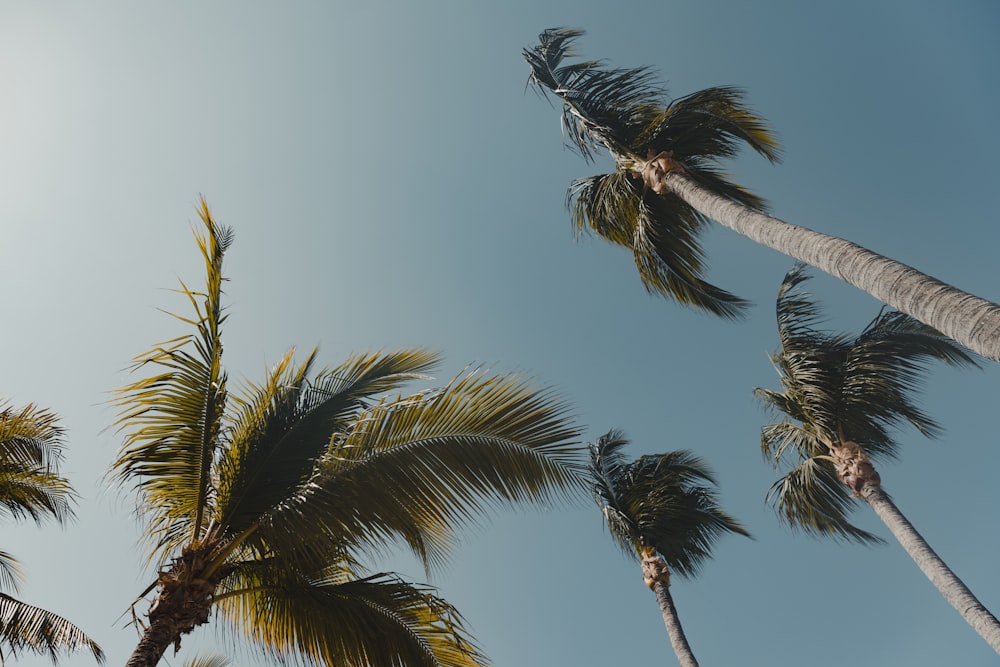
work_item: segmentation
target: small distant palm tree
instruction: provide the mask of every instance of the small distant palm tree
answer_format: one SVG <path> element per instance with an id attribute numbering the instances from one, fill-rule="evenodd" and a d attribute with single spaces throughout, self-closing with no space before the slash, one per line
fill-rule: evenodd
<path id="1" fill-rule="evenodd" d="M 62 525 L 73 517 L 71 503 L 73 492 L 68 480 L 60 475 L 58 470 L 62 457 L 63 432 L 54 413 L 32 405 L 18 409 L 8 404 L 0 404 L 0 512 L 16 520 L 31 519 L 38 523 L 50 518 Z M 25 603 L 0 591 L 0 646 L 7 646 L 13 656 L 25 650 L 37 653 L 46 653 L 55 661 L 61 651 L 89 649 L 98 662 L 104 663 L 104 654 L 100 647 L 75 625 L 54 613 Z M 0 552 L 0 587 L 17 591 L 22 579 L 21 569 L 17 561 L 8 553 Z M 0 648 L 0 660 L 4 654 Z"/>
<path id="2" fill-rule="evenodd" d="M 682 667 L 697 667 L 697 662 L 681 626 L 669 589 L 671 572 L 687 577 L 694 576 L 703 562 L 709 558 L 715 541 L 727 532 L 750 536 L 739 523 L 720 509 L 714 491 L 715 480 L 705 464 L 688 451 L 676 451 L 655 455 L 645 455 L 628 462 L 621 451 L 629 443 L 621 431 L 612 430 L 590 446 L 590 479 L 596 500 L 603 512 L 609 531 L 624 553 L 641 561 L 644 581 L 655 593 L 675 653 Z"/>
<path id="3" fill-rule="evenodd" d="M 952 365 L 975 365 L 974 359 L 957 344 L 906 314 L 884 309 L 857 337 L 818 330 L 818 307 L 798 288 L 807 277 L 801 264 L 786 274 L 776 301 L 780 350 L 771 357 L 780 376 L 783 392 L 756 388 L 756 395 L 786 420 L 763 427 L 761 437 L 762 451 L 778 466 L 791 457 L 793 468 L 772 486 L 769 497 L 783 520 L 812 534 L 865 542 L 880 541 L 876 536 L 851 524 L 847 518 L 857 499 L 865 500 L 944 597 L 995 650 L 1000 654 L 1000 624 L 926 543 L 884 490 L 872 459 L 895 457 L 899 448 L 892 431 L 907 422 L 929 437 L 938 433 L 940 427 L 914 403 L 913 394 L 929 361 L 939 360 Z"/>
<path id="4" fill-rule="evenodd" d="M 789 224 L 765 214 L 764 200 L 732 181 L 719 167 L 745 144 L 774 163 L 780 156 L 779 146 L 767 123 L 746 107 L 741 89 L 713 86 L 667 103 L 650 68 L 610 69 L 602 61 L 563 62 L 574 54 L 573 43 L 582 30 L 556 29 L 543 31 L 537 45 L 523 51 L 531 69 L 531 81 L 541 90 L 555 94 L 563 104 L 562 121 L 569 140 L 589 162 L 602 146 L 616 162 L 614 172 L 581 179 L 571 185 L 568 197 L 577 233 L 592 232 L 631 251 L 646 290 L 725 318 L 739 317 L 748 303 L 704 280 L 705 260 L 699 237 L 711 219 L 761 244 L 816 267 L 925 322 L 986 357 L 1000 361 L 1000 305 L 976 297 L 848 241 Z"/>
<path id="5" fill-rule="evenodd" d="M 222 363 L 222 263 L 233 233 L 215 223 L 204 201 L 200 213 L 206 230 L 197 237 L 208 275 L 203 292 L 180 286 L 195 314 L 178 318 L 194 332 L 161 344 L 136 359 L 136 369 L 151 373 L 120 390 L 117 400 L 124 443 L 112 470 L 119 482 L 134 486 L 158 576 L 145 593 L 155 592 L 141 637 L 127 665 L 153 667 L 166 650 L 217 612 L 227 625 L 275 660 L 363 667 L 471 667 L 485 663 L 456 610 L 429 587 L 411 584 L 390 573 L 371 573 L 362 563 L 402 541 L 428 566 L 446 557 L 456 529 L 471 523 L 488 507 L 517 502 L 543 502 L 583 487 L 576 430 L 563 404 L 547 391 L 532 389 L 520 376 L 465 372 L 441 388 L 405 395 L 397 393 L 403 384 L 422 377 L 439 362 L 437 356 L 422 350 L 356 355 L 335 368 L 315 371 L 315 350 L 297 365 L 289 351 L 260 384 L 250 384 L 232 395 Z"/>

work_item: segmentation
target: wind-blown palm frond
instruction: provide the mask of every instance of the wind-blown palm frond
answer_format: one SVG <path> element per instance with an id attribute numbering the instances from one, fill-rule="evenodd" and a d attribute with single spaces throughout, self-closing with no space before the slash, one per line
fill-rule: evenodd
<path id="1" fill-rule="evenodd" d="M 652 294 L 668 295 L 680 302 L 724 318 L 734 319 L 741 316 L 749 302 L 718 288 L 702 279 L 705 268 L 699 236 L 708 221 L 696 211 L 676 198 L 662 197 L 648 190 L 627 172 L 617 172 L 580 179 L 571 185 L 567 199 L 576 233 L 592 232 L 614 244 L 630 249 L 644 287 Z M 667 231 L 657 222 L 667 218 L 673 222 Z"/>
<path id="2" fill-rule="evenodd" d="M 463 626 L 463 619 L 454 607 L 434 594 L 433 589 L 408 583 L 393 574 L 378 574 L 362 578 L 355 577 L 350 568 L 332 567 L 313 577 L 296 574 L 293 568 L 262 564 L 257 568 L 241 570 L 240 589 L 220 593 L 219 610 L 255 646 L 282 663 L 323 664 L 363 667 L 396 667 L 402 665 L 434 667 L 475 667 L 488 663 Z"/>
<path id="3" fill-rule="evenodd" d="M 715 481 L 704 461 L 687 451 L 677 451 L 656 455 L 644 455 L 633 461 L 627 462 L 620 450 L 629 443 L 621 431 L 613 430 L 591 445 L 590 474 L 596 500 L 602 508 L 610 532 L 625 553 L 639 558 L 643 547 L 651 547 L 661 555 L 670 570 L 684 576 L 693 576 L 708 557 L 715 542 L 727 532 L 750 536 L 739 522 L 720 509 L 714 490 Z"/>
<path id="4" fill-rule="evenodd" d="M 104 663 L 104 654 L 100 647 L 78 628 L 67 620 L 51 612 L 27 604 L 0 592 L 0 641 L 9 646 L 14 656 L 25 650 L 37 653 L 48 653 L 55 663 L 60 651 L 83 649 L 89 650 L 98 662 Z"/>
<path id="5" fill-rule="evenodd" d="M 916 405 L 914 398 L 928 363 L 936 359 L 952 365 L 976 365 L 976 360 L 959 345 L 911 317 L 895 311 L 883 310 L 856 337 L 819 330 L 820 310 L 801 288 L 808 276 L 803 265 L 796 265 L 786 276 L 779 291 L 776 308 L 781 349 L 771 357 L 780 378 L 782 392 L 757 388 L 755 393 L 767 407 L 791 420 L 764 426 L 761 437 L 762 451 L 779 467 L 785 454 L 793 458 L 793 470 L 772 487 L 769 497 L 785 520 L 813 533 L 869 541 L 874 536 L 851 525 L 846 518 L 853 504 L 849 489 L 838 481 L 828 454 L 831 444 L 856 442 L 871 459 L 895 457 L 899 448 L 894 433 L 907 422 L 929 437 L 940 431 L 938 425 Z"/>
<path id="6" fill-rule="evenodd" d="M 320 372 L 314 380 L 307 377 L 315 355 L 315 349 L 305 363 L 295 369 L 291 369 L 292 350 L 276 365 L 263 387 L 248 386 L 246 397 L 237 398 L 238 413 L 233 422 L 231 442 L 220 462 L 219 514 L 217 520 L 222 530 L 242 531 L 291 495 L 308 479 L 321 456 L 330 448 L 331 434 L 347 432 L 360 412 L 373 404 L 378 396 L 398 388 L 405 382 L 421 378 L 438 363 L 438 356 L 423 350 L 401 350 L 388 353 L 356 355 L 336 368 Z"/>
<path id="7" fill-rule="evenodd" d="M 337 435 L 315 474 L 299 493 L 285 501 L 263 520 L 257 535 L 275 550 L 283 543 L 299 549 L 314 539 L 316 554 L 322 554 L 330 540 L 347 547 L 383 551 L 387 540 L 403 539 L 427 566 L 447 553 L 454 529 L 470 524 L 487 507 L 510 502 L 546 503 L 583 486 L 575 462 L 575 429 L 570 423 L 562 403 L 548 392 L 535 390 L 517 375 L 490 375 L 474 372 L 461 375 L 439 391 L 384 401 L 359 415 L 351 431 Z"/>
<path id="8" fill-rule="evenodd" d="M 49 517 L 61 524 L 73 518 L 72 503 L 75 495 L 67 479 L 57 473 L 62 457 L 63 430 L 58 424 L 58 418 L 54 413 L 30 404 L 19 409 L 0 402 L 0 510 L 15 520 L 30 518 L 38 524 Z"/>
<path id="9" fill-rule="evenodd" d="M 708 220 L 673 193 L 657 194 L 647 187 L 638 173 L 647 159 L 664 151 L 680 164 L 694 181 L 721 196 L 753 209 L 764 210 L 765 201 L 729 179 L 718 167 L 719 161 L 733 157 L 744 143 L 773 162 L 780 159 L 780 150 L 766 123 L 745 107 L 743 91 L 732 87 L 709 88 L 667 103 L 664 91 L 649 68 L 609 69 L 600 61 L 563 62 L 575 54 L 571 45 L 583 31 L 561 28 L 542 32 L 538 45 L 523 51 L 531 70 L 530 80 L 540 91 L 554 94 L 563 102 L 563 121 L 571 143 L 590 162 L 599 146 L 604 146 L 616 161 L 617 174 L 577 180 L 570 188 L 568 199 L 576 229 L 590 229 L 607 240 L 632 249 L 639 273 L 647 290 L 725 318 L 738 318 L 749 303 L 705 281 L 700 235 Z"/>
<path id="10" fill-rule="evenodd" d="M 120 483 L 133 482 L 143 498 L 138 506 L 148 519 L 146 534 L 157 548 L 150 557 L 162 557 L 199 537 L 210 504 L 212 463 L 218 452 L 227 394 L 225 373 L 221 365 L 221 327 L 225 320 L 221 304 L 223 255 L 233 239 L 231 230 L 216 224 L 203 199 L 199 214 L 206 227 L 205 233 L 195 233 L 207 270 L 205 292 L 193 291 L 182 282 L 179 292 L 187 298 L 194 311 L 193 318 L 174 317 L 195 327 L 196 333 L 159 344 L 134 360 L 134 371 L 151 365 L 161 372 L 118 389 L 115 401 L 120 410 L 116 424 L 124 435 L 124 443 L 112 468 Z"/>

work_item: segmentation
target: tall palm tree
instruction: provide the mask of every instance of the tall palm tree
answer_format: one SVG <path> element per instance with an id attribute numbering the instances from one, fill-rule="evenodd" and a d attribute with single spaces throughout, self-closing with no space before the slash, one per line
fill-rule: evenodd
<path id="1" fill-rule="evenodd" d="M 629 443 L 621 431 L 613 430 L 590 445 L 590 478 L 595 498 L 603 513 L 610 533 L 624 553 L 640 559 L 645 583 L 654 591 L 676 656 L 683 667 L 697 667 L 697 662 L 681 626 L 669 589 L 671 572 L 687 577 L 694 576 L 703 562 L 709 558 L 711 549 L 717 539 L 727 532 L 750 536 L 739 523 L 720 509 L 712 487 L 716 482 L 706 465 L 688 451 L 675 451 L 657 455 L 645 455 L 628 462 L 621 451 Z"/>
<path id="2" fill-rule="evenodd" d="M 248 384 L 231 395 L 221 356 L 223 257 L 232 240 L 231 231 L 216 224 L 204 200 L 199 211 L 206 230 L 196 236 L 208 273 L 204 292 L 180 285 L 195 314 L 178 318 L 194 332 L 156 346 L 135 360 L 136 368 L 150 374 L 120 389 L 116 400 L 124 443 L 111 471 L 120 483 L 134 486 L 157 577 L 144 594 L 154 594 L 142 636 L 127 665 L 155 665 L 169 645 L 179 646 L 182 636 L 208 621 L 213 608 L 228 626 L 275 660 L 375 667 L 406 665 L 465 667 L 485 662 L 455 609 L 426 586 L 412 584 L 391 573 L 371 573 L 362 562 L 402 541 L 429 567 L 447 556 L 454 530 L 472 522 L 488 507 L 517 502 L 546 502 L 583 488 L 575 431 L 564 405 L 548 391 L 532 389 L 522 377 L 470 370 L 440 388 L 407 395 L 396 393 L 405 382 L 422 378 L 439 360 L 421 349 L 356 355 L 334 368 L 315 370 L 315 350 L 297 365 L 289 351 L 260 384 Z"/>
<path id="3" fill-rule="evenodd" d="M 32 518 L 37 524 L 51 518 L 62 525 L 73 517 L 71 503 L 74 494 L 68 480 L 59 474 L 59 465 L 62 459 L 63 432 L 54 413 L 30 404 L 20 409 L 3 402 L 0 406 L 0 512 L 15 520 Z M 97 661 L 103 663 L 104 655 L 100 647 L 74 624 L 56 614 L 23 602 L 0 591 L 0 646 L 6 646 L 13 656 L 24 650 L 39 653 L 47 653 L 55 662 L 61 651 L 89 649 Z M 0 551 L 0 588 L 17 591 L 23 579 L 19 563 L 8 553 Z M 0 648 L 0 661 L 4 654 Z"/>
<path id="4" fill-rule="evenodd" d="M 777 298 L 777 318 L 781 349 L 771 357 L 780 377 L 782 392 L 756 388 L 756 395 L 785 420 L 762 428 L 762 450 L 777 466 L 790 457 L 794 465 L 772 488 L 769 496 L 783 520 L 812 534 L 866 542 L 879 541 L 877 537 L 849 523 L 848 514 L 859 498 L 868 504 L 944 597 L 994 649 L 1000 654 L 1000 624 L 926 543 L 885 492 L 872 460 L 897 456 L 896 427 L 909 423 L 929 437 L 940 432 L 937 423 L 914 404 L 913 394 L 928 363 L 936 359 L 952 365 L 975 365 L 975 360 L 959 346 L 931 328 L 902 313 L 885 309 L 856 337 L 818 330 L 819 309 L 799 287 L 807 277 L 801 264 L 786 274 Z"/>
<path id="5" fill-rule="evenodd" d="M 574 225 L 579 234 L 589 231 L 631 250 L 646 289 L 723 317 L 738 317 L 747 302 L 703 280 L 704 256 L 698 236 L 711 219 L 759 243 L 834 275 L 942 332 L 984 356 L 1000 361 L 1000 306 L 947 285 L 912 268 L 844 240 L 786 223 L 764 213 L 764 201 L 727 178 L 719 169 L 719 162 L 734 155 L 744 143 L 774 163 L 780 156 L 779 148 L 766 123 L 745 106 L 743 91 L 730 87 L 709 88 L 667 103 L 650 69 L 607 69 L 601 61 L 562 62 L 574 54 L 573 42 L 583 32 L 567 28 L 543 31 L 538 45 L 524 50 L 534 85 L 559 97 L 563 105 L 563 123 L 570 141 L 589 162 L 602 145 L 615 161 L 615 172 L 581 179 L 570 185 L 569 199 Z"/>

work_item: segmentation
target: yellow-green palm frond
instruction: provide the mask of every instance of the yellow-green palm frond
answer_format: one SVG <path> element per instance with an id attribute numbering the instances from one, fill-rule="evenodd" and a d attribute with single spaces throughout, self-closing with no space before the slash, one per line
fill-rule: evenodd
<path id="1" fill-rule="evenodd" d="M 99 663 L 104 663 L 104 654 L 101 648 L 80 629 L 62 617 L 40 608 L 27 604 L 0 592 L 0 644 L 7 646 L 11 654 L 15 657 L 24 652 L 48 654 L 54 663 L 63 651 L 89 650 Z"/>
<path id="2" fill-rule="evenodd" d="M 206 656 L 196 656 L 188 659 L 183 663 L 183 667 L 229 667 L 233 662 L 227 657 L 215 654 Z"/>
<path id="3" fill-rule="evenodd" d="M 455 527 L 474 523 L 486 508 L 520 502 L 547 503 L 582 489 L 576 431 L 563 403 L 547 390 L 536 390 L 518 375 L 491 375 L 476 371 L 459 375 L 442 389 L 382 402 L 359 415 L 348 431 L 335 435 L 331 446 L 312 478 L 262 522 L 257 535 L 278 553 L 305 549 L 320 558 L 334 546 L 382 553 L 392 541 L 403 539 L 427 565 L 445 555 Z"/>
<path id="4" fill-rule="evenodd" d="M 475 667 L 488 664 L 456 609 L 436 595 L 432 588 L 408 583 L 393 574 L 383 573 L 357 578 L 351 568 L 342 566 L 329 567 L 315 576 L 304 576 L 279 563 L 257 563 L 238 570 L 230 588 L 218 596 L 219 613 L 254 645 L 283 664 L 327 664 L 348 667 L 398 667 L 402 665 L 430 667 Z"/>
<path id="5" fill-rule="evenodd" d="M 659 553 L 671 571 L 684 576 L 694 576 L 709 557 L 716 541 L 728 532 L 750 536 L 739 522 L 722 510 L 718 503 L 714 477 L 704 461 L 685 450 L 642 456 L 632 461 L 627 460 L 621 450 L 629 443 L 621 431 L 613 430 L 590 446 L 589 476 L 595 499 L 601 508 L 610 533 L 624 553 L 637 557 L 643 547 L 651 547 Z"/>
<path id="6" fill-rule="evenodd" d="M 203 292 L 190 289 L 182 282 L 179 292 L 187 298 L 194 313 L 190 317 L 174 316 L 196 329 L 191 334 L 159 344 L 134 360 L 133 373 L 153 369 L 152 374 L 119 389 L 113 402 L 120 409 L 116 425 L 124 435 L 124 442 L 111 471 L 121 484 L 133 483 L 140 494 L 139 510 L 148 520 L 146 532 L 158 553 L 165 554 L 176 550 L 181 544 L 193 542 L 204 527 L 212 493 L 211 474 L 213 460 L 219 449 L 226 399 L 226 375 L 221 364 L 221 327 L 225 320 L 221 303 L 223 257 L 232 240 L 232 231 L 216 224 L 203 200 L 200 215 L 206 228 L 196 238 L 207 268 L 206 288 Z"/>
<path id="7" fill-rule="evenodd" d="M 349 431 L 358 414 L 373 404 L 386 392 L 398 389 L 405 382 L 423 378 L 439 361 L 438 356 L 426 350 L 409 349 L 389 352 L 354 355 L 337 367 L 319 372 L 315 378 L 308 378 L 315 351 L 299 367 L 293 367 L 291 351 L 276 365 L 263 385 L 248 387 L 245 395 L 237 399 L 230 444 L 220 460 L 220 477 L 217 521 L 221 530 L 240 532 L 254 524 L 296 491 L 308 480 L 321 456 L 329 449 L 332 435 Z"/>
<path id="8" fill-rule="evenodd" d="M 29 518 L 38 523 L 50 518 L 62 524 L 73 517 L 72 505 L 75 495 L 67 479 L 59 474 L 58 467 L 62 460 L 63 432 L 54 413 L 30 404 L 20 409 L 0 402 L 0 511 L 15 520 Z"/>
<path id="9" fill-rule="evenodd" d="M 647 291 L 724 318 L 735 319 L 743 315 L 750 303 L 705 281 L 705 258 L 700 243 L 700 236 L 708 221 L 696 211 L 676 198 L 660 196 L 646 189 L 641 180 L 624 171 L 590 177 L 573 182 L 567 200 L 576 234 L 591 232 L 610 242 L 631 250 L 641 280 Z M 664 220 L 670 220 L 669 229 L 659 223 Z"/>

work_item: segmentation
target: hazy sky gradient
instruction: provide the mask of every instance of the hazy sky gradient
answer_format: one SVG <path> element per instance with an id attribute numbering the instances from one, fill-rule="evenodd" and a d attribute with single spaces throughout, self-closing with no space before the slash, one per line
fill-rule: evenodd
<path id="1" fill-rule="evenodd" d="M 627 252 L 587 238 L 574 242 L 563 198 L 571 180 L 607 169 L 607 161 L 591 166 L 561 144 L 558 108 L 525 89 L 528 69 L 520 54 L 544 28 L 566 25 L 587 29 L 579 51 L 619 66 L 653 65 L 676 97 L 710 85 L 742 85 L 753 108 L 772 122 L 786 150 L 781 166 L 747 154 L 731 166 L 738 180 L 769 199 L 778 217 L 852 240 L 993 301 L 1000 300 L 997 215 L 1000 6 L 993 0 L 866 2 L 456 2 L 0 3 L 0 269 L 5 289 L 0 352 L 0 395 L 57 410 L 69 432 L 66 471 L 81 495 L 77 522 L 67 528 L 5 525 L 1 547 L 23 561 L 29 577 L 20 598 L 69 617 L 104 645 L 111 665 L 122 665 L 137 641 L 128 607 L 155 575 L 143 560 L 129 494 L 106 491 L 102 478 L 118 447 L 108 392 L 126 383 L 129 359 L 180 330 L 160 309 L 183 310 L 177 279 L 199 286 L 203 271 L 192 236 L 199 194 L 237 235 L 227 259 L 226 365 L 232 379 L 256 379 L 292 345 L 304 353 L 319 343 L 321 363 L 334 365 L 354 351 L 422 345 L 445 353 L 444 380 L 471 362 L 524 372 L 571 401 L 590 441 L 616 426 L 632 438 L 632 455 L 691 447 L 718 472 L 723 506 L 742 520 L 757 539 L 725 538 L 697 581 L 675 579 L 672 589 L 687 636 L 702 665 L 987 666 L 1000 661 L 935 591 L 895 542 L 874 548 L 816 540 L 782 527 L 763 499 L 776 475 L 759 454 L 759 429 L 767 420 L 751 389 L 778 385 L 767 355 L 776 347 L 773 300 L 790 260 L 718 227 L 707 235 L 712 281 L 758 304 L 744 323 L 721 322 L 645 294 Z M 497 667 L 675 665 L 653 595 L 606 534 L 596 506 L 500 513 L 463 538 L 452 563 L 429 579 L 458 608 Z M 947 430 L 936 443 L 906 430 L 900 460 L 880 465 L 883 483 L 909 518 L 987 607 L 1000 613 L 997 412 L 1000 372 L 995 363 L 978 372 L 934 368 L 921 403 Z M 880 304 L 823 274 L 810 285 L 823 300 L 831 329 L 856 330 L 875 316 Z M 210 626 L 196 631 L 169 665 L 216 649 L 253 665 Z M 382 565 L 424 582 L 425 573 L 403 555 Z M 866 507 L 858 507 L 858 524 L 891 539 Z M 61 662 L 75 667 L 95 664 L 82 653 Z M 28 656 L 15 664 L 44 666 L 48 659 Z"/>

